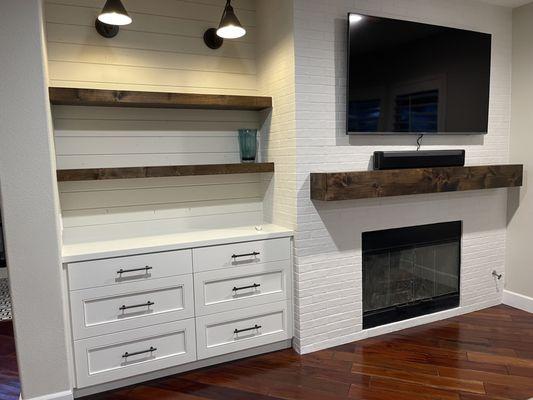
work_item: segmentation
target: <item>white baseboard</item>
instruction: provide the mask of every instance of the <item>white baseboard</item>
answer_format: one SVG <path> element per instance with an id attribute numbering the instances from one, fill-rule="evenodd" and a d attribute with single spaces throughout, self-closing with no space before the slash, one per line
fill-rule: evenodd
<path id="1" fill-rule="evenodd" d="M 504 289 L 503 296 L 503 304 L 532 313 L 533 313 L 533 298 L 513 292 Z"/>
<path id="2" fill-rule="evenodd" d="M 69 390 L 70 391 L 65 391 L 36 397 L 30 398 L 24 398 L 20 395 L 20 400 L 72 400 L 74 399 L 73 394 L 73 392 Z"/>

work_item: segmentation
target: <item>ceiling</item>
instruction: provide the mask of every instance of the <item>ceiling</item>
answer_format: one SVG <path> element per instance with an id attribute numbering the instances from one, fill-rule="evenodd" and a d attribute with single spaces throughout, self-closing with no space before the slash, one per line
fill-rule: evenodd
<path id="1" fill-rule="evenodd" d="M 532 2 L 532 0 L 478 0 L 483 2 L 501 6 L 512 7 L 518 7 Z"/>

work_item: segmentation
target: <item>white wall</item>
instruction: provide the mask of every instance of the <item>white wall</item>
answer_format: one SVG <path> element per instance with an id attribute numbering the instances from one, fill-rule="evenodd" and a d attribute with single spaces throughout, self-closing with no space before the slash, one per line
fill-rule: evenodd
<path id="1" fill-rule="evenodd" d="M 59 215 L 50 111 L 47 88 L 46 61 L 41 4 L 39 0 L 1 2 L 0 8 L 0 68 L 2 75 L 0 85 L 0 182 L 7 255 L 14 315 L 15 337 L 23 400 L 49 394 L 70 390 L 69 361 L 66 343 L 66 329 L 63 311 L 63 293 L 58 216 Z"/>
<path id="2" fill-rule="evenodd" d="M 453 148 L 466 148 L 468 165 L 509 162 L 508 150 L 510 114 L 511 44 L 511 10 L 466 0 L 347 0 L 295 0 L 296 114 L 297 135 L 296 139 L 298 207 L 297 233 L 295 242 L 296 296 L 296 344 L 300 351 L 307 352 L 362 338 L 361 233 L 365 231 L 464 219 L 461 296 L 461 313 L 501 302 L 501 289 L 491 275 L 492 270 L 504 271 L 507 196 L 505 190 L 416 196 L 325 204 L 309 200 L 309 176 L 310 172 L 364 170 L 369 168 L 371 154 L 376 150 L 414 150 L 416 137 L 346 137 L 345 131 L 346 51 L 347 12 L 367 13 L 493 33 L 493 48 L 489 132 L 487 136 L 426 137 L 423 142 L 424 149 Z"/>
<path id="3" fill-rule="evenodd" d="M 263 1 L 259 0 L 257 4 L 258 22 L 258 44 L 257 53 L 258 75 L 258 84 L 261 95 L 273 96 L 273 108 L 271 114 L 264 113 L 262 123 L 262 156 L 264 160 L 274 162 L 276 170 L 275 179 L 269 182 L 265 199 L 265 219 L 278 225 L 294 228 L 296 224 L 296 156 L 295 92 L 294 38 L 293 33 L 294 24 L 293 15 L 293 0 L 283 0 Z"/>
<path id="4" fill-rule="evenodd" d="M 119 35 L 111 39 L 102 38 L 94 29 L 94 21 L 104 2 L 100 0 L 45 0 L 45 9 L 51 86 L 58 86 L 134 90 L 174 91 L 181 92 L 235 94 L 253 94 L 256 90 L 256 73 L 255 54 L 256 32 L 255 0 L 238 0 L 234 2 L 234 9 L 249 33 L 241 39 L 227 41 L 221 49 L 214 51 L 203 44 L 203 34 L 205 30 L 218 24 L 225 2 L 217 0 L 190 1 L 182 0 L 129 0 L 124 3 L 133 21 L 132 25 L 121 27 Z"/>
<path id="5" fill-rule="evenodd" d="M 531 233 L 533 229 L 533 196 L 529 189 L 533 183 L 533 176 L 530 172 L 533 166 L 533 157 L 531 151 L 533 147 L 533 136 L 530 131 L 533 124 L 533 115 L 531 111 L 533 104 L 533 69 L 533 49 L 531 45 L 531 40 L 533 33 L 533 3 L 513 10 L 513 69 L 512 92 L 512 117 L 510 153 L 512 162 L 523 163 L 526 171 L 524 188 L 511 194 L 510 200 L 508 236 L 506 290 L 533 298 L 533 279 L 532 266 L 533 250 L 531 246 Z"/>
<path id="6" fill-rule="evenodd" d="M 64 182 L 59 184 L 65 243 L 71 243 L 89 240 L 102 240 L 119 237 L 184 231 L 261 224 L 262 217 L 264 189 L 260 174 L 237 175 L 78 182 Z M 259 115 L 253 112 L 221 111 L 76 107 L 62 106 L 53 109 L 58 168 L 84 168 L 229 163 L 239 162 L 237 129 L 243 127 L 257 128 Z M 271 174 L 264 174 L 266 178 L 271 178 Z"/>
<path id="7" fill-rule="evenodd" d="M 116 38 L 107 39 L 98 35 L 94 28 L 94 20 L 102 5 L 100 0 L 46 0 L 47 37 L 51 85 L 95 88 L 170 91 L 204 93 L 257 94 L 256 44 L 257 40 L 255 0 L 237 0 L 234 4 L 236 12 L 248 31 L 242 39 L 226 41 L 221 49 L 214 51 L 205 45 L 202 38 L 205 30 L 218 24 L 225 3 L 217 0 L 192 1 L 130 0 L 125 4 L 134 21 L 131 25 L 123 27 Z M 271 174 L 211 177 L 194 177 L 96 182 L 61 183 L 59 187 L 64 227 L 64 240 L 68 243 L 90 240 L 102 240 L 119 236 L 162 233 L 258 224 L 263 222 L 264 179 L 269 183 Z M 238 128 L 261 128 L 262 118 L 257 112 L 154 109 L 129 109 L 57 106 L 53 108 L 57 165 L 61 169 L 229 163 L 239 162 L 237 132 Z"/>

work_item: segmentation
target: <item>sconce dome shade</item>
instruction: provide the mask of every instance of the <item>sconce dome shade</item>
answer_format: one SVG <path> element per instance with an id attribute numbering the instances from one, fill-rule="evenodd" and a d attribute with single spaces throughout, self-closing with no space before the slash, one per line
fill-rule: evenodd
<path id="1" fill-rule="evenodd" d="M 98 17 L 98 20 L 103 23 L 110 25 L 116 25 L 118 26 L 132 24 L 132 19 L 128 14 L 125 8 L 120 0 L 107 0 L 105 5 L 102 11 Z"/>
<path id="2" fill-rule="evenodd" d="M 235 14 L 234 10 L 229 1 L 228 1 L 223 14 L 221 21 L 217 30 L 217 35 L 222 38 L 227 39 L 234 39 L 242 37 L 246 34 L 246 30 L 242 26 L 239 20 Z"/>

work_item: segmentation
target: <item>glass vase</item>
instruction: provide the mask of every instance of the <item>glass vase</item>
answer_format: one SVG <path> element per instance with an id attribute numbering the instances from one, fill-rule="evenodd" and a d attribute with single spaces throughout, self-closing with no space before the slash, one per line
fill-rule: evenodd
<path id="1" fill-rule="evenodd" d="M 239 129 L 238 133 L 241 162 L 246 163 L 252 163 L 256 161 L 257 155 L 257 129 Z"/>

